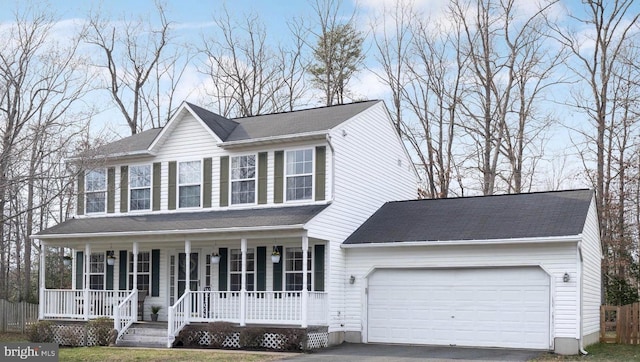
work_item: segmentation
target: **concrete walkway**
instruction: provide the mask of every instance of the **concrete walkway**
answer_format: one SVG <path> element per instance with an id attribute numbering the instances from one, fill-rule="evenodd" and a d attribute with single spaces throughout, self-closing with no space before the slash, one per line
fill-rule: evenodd
<path id="1" fill-rule="evenodd" d="M 344 343 L 340 345 L 283 359 L 289 362 L 335 361 L 374 362 L 409 361 L 526 361 L 536 358 L 545 351 L 489 348 L 474 348 L 431 346 L 373 344 L 358 344 Z"/>

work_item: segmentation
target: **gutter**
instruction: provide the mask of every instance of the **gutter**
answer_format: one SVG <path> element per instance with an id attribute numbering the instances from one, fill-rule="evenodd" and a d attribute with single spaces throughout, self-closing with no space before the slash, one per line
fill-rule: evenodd
<path id="1" fill-rule="evenodd" d="M 377 243 L 355 244 L 342 244 L 340 248 L 347 249 L 360 249 L 384 247 L 401 247 L 424 246 L 437 246 L 460 245 L 497 245 L 520 244 L 533 244 L 559 242 L 579 242 L 582 238 L 582 234 L 567 236 L 543 237 L 523 238 L 501 239 L 484 239 L 440 241 L 396 241 Z"/>
<path id="2" fill-rule="evenodd" d="M 303 133 L 287 134 L 289 135 L 272 136 L 260 138 L 255 138 L 243 140 L 224 142 L 218 144 L 218 146 L 224 149 L 247 146 L 265 144 L 280 142 L 288 140 L 291 141 L 301 140 L 299 141 L 308 140 L 312 140 L 316 139 L 320 140 L 324 138 L 328 134 L 328 130 L 322 130 L 324 131 L 319 131 Z"/>
<path id="3" fill-rule="evenodd" d="M 141 231 L 117 232 L 80 233 L 39 235 L 37 234 L 29 235 L 30 239 L 51 240 L 58 239 L 81 238 L 110 237 L 146 236 L 169 235 L 194 234 L 212 234 L 236 232 L 249 232 L 270 231 L 279 230 L 277 231 L 304 230 L 304 224 L 296 224 L 294 225 L 272 226 L 240 227 L 234 227 L 210 229 L 185 229 L 163 230 Z"/>

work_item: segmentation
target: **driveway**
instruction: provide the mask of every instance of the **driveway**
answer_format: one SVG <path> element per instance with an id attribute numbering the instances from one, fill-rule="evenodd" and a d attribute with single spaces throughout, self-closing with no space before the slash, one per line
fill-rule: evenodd
<path id="1" fill-rule="evenodd" d="M 315 351 L 310 353 L 299 355 L 284 359 L 289 362 L 335 361 L 374 362 L 409 361 L 525 361 L 533 359 L 543 353 L 542 351 L 510 349 L 484 348 L 472 348 L 437 346 L 397 345 L 375 344 L 360 344 L 344 343 L 340 345 Z"/>

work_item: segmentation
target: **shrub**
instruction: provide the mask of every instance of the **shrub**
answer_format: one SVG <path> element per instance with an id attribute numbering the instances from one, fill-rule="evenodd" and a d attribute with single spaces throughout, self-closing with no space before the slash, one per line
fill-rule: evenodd
<path id="1" fill-rule="evenodd" d="M 103 346 L 109 346 L 111 332 L 114 328 L 113 327 L 113 320 L 109 318 L 103 317 L 89 321 L 88 326 L 88 331 L 89 335 L 93 335 L 95 340 L 96 345 Z"/>
<path id="2" fill-rule="evenodd" d="M 255 327 L 249 327 L 241 329 L 239 338 L 240 340 L 240 347 L 248 349 L 258 349 L 263 348 L 262 346 L 264 338 L 265 328 Z"/>
<path id="3" fill-rule="evenodd" d="M 217 348 L 224 348 L 224 342 L 233 335 L 236 331 L 236 329 L 232 323 L 226 322 L 216 322 L 207 324 L 206 329 L 209 333 L 211 337 L 211 341 L 209 344 L 210 347 Z"/>
<path id="4" fill-rule="evenodd" d="M 38 321 L 28 327 L 27 332 L 27 336 L 29 341 L 39 343 L 50 343 L 54 342 L 52 325 L 52 321 Z"/>

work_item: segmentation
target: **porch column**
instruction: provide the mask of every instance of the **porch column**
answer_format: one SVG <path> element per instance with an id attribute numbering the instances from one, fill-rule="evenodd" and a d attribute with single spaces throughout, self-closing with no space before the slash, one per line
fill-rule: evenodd
<path id="1" fill-rule="evenodd" d="M 84 320 L 88 320 L 90 311 L 89 304 L 89 300 L 90 276 L 89 278 L 90 271 L 91 247 L 89 243 L 85 243 L 85 250 L 83 270 L 83 277 L 84 281 L 83 286 L 83 296 L 84 304 L 83 302 L 84 314 Z"/>
<path id="2" fill-rule="evenodd" d="M 246 280 L 247 262 L 246 258 L 247 248 L 247 238 L 243 238 L 241 241 L 242 265 L 241 278 L 240 309 L 240 326 L 246 326 Z"/>
<path id="3" fill-rule="evenodd" d="M 133 243 L 132 251 L 133 255 L 133 273 L 132 292 L 137 293 L 134 299 L 135 303 L 132 304 L 132 316 L 137 323 L 138 319 L 138 308 L 137 283 L 138 261 L 138 241 L 134 242 Z"/>
<path id="4" fill-rule="evenodd" d="M 190 318 L 192 314 L 191 305 L 190 287 L 191 259 L 190 255 L 191 253 L 191 244 L 190 240 L 185 240 L 185 289 L 184 294 L 186 295 L 185 300 L 185 319 L 186 323 L 190 323 Z"/>
<path id="5" fill-rule="evenodd" d="M 44 318 L 45 290 L 45 286 L 46 266 L 45 259 L 46 255 L 45 254 L 46 247 L 44 241 L 40 240 L 40 256 L 39 279 L 39 298 L 38 315 L 38 319 L 41 320 Z"/>
<path id="6" fill-rule="evenodd" d="M 308 254 L 308 237 L 305 233 L 302 237 L 302 265 L 303 275 L 302 282 L 303 284 L 301 300 L 301 327 L 305 329 L 308 325 L 307 319 L 308 297 L 308 289 L 307 285 L 308 281 L 308 260 L 307 262 Z"/>

